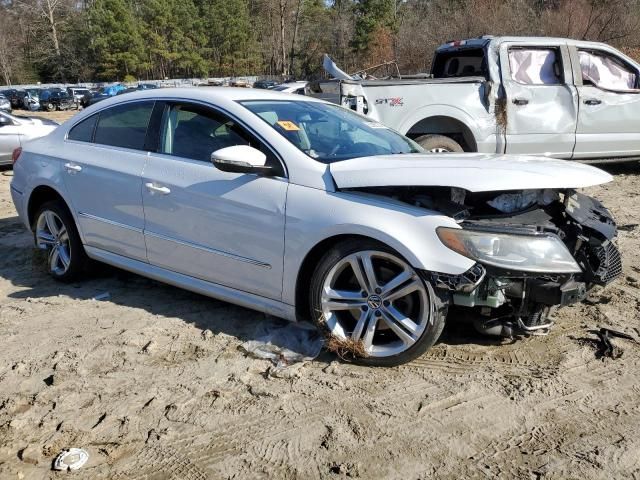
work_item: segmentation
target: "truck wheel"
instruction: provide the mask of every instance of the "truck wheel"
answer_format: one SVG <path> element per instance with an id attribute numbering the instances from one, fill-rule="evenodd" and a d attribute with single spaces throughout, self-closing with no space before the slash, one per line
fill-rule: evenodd
<path id="1" fill-rule="evenodd" d="M 55 106 L 53 104 L 49 103 L 47 104 L 46 105 L 46 110 L 50 112 L 51 112 L 55 110 Z"/>
<path id="2" fill-rule="evenodd" d="M 464 152 L 463 148 L 455 141 L 449 137 L 441 135 L 434 135 L 428 134 L 416 138 L 415 141 L 423 147 L 428 153 L 443 153 Z"/>

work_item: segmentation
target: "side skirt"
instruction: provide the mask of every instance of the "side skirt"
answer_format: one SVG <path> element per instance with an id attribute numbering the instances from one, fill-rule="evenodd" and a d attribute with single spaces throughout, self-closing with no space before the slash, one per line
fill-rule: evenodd
<path id="1" fill-rule="evenodd" d="M 200 294 L 292 321 L 296 321 L 295 307 L 281 302 L 213 283 L 202 280 L 125 257 L 97 248 L 89 246 L 84 246 L 86 252 L 89 257 L 95 260 L 165 283 Z"/>

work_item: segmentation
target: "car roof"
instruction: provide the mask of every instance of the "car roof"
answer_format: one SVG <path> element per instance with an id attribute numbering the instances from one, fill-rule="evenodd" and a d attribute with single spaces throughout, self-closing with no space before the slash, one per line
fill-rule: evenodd
<path id="1" fill-rule="evenodd" d="M 176 88 L 167 88 L 144 90 L 139 90 L 120 97 L 123 101 L 130 101 L 133 99 L 152 99 L 156 98 L 173 99 L 187 99 L 197 100 L 214 103 L 220 103 L 230 101 L 255 100 L 287 100 L 323 102 L 317 99 L 268 90 L 244 88 L 224 87 L 209 87 L 205 88 L 189 87 L 178 87 Z"/>

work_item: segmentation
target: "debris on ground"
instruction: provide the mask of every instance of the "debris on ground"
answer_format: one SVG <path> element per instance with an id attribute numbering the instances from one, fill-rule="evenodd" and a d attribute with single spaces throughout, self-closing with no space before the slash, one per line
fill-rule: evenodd
<path id="1" fill-rule="evenodd" d="M 638 343 L 636 339 L 632 336 L 623 332 L 618 331 L 602 327 L 595 333 L 599 338 L 601 343 L 597 354 L 598 358 L 603 358 L 608 357 L 614 359 L 620 358 L 623 354 L 623 350 L 613 344 L 610 337 L 616 337 L 630 340 Z"/>
<path id="2" fill-rule="evenodd" d="M 363 358 L 367 357 L 367 353 L 363 343 L 361 340 L 356 341 L 350 338 L 340 338 L 332 335 L 327 338 L 326 345 L 327 350 L 335 353 L 341 359 L 347 361 L 357 357 Z"/>
<path id="3" fill-rule="evenodd" d="M 88 461 L 89 455 L 85 450 L 78 448 L 70 448 L 62 451 L 56 458 L 54 462 L 53 469 L 63 471 L 78 470 Z"/>
<path id="4" fill-rule="evenodd" d="M 213 332 L 209 329 L 207 329 L 202 331 L 201 335 L 204 341 L 205 340 L 209 340 L 214 337 L 214 336 Z"/>
<path id="5" fill-rule="evenodd" d="M 283 368 L 294 363 L 312 360 L 318 356 L 324 343 L 321 334 L 315 326 L 304 322 L 294 323 L 272 322 L 263 322 L 257 326 L 254 339 L 243 343 L 240 348 L 249 354 L 257 358 L 270 360 L 278 368 Z"/>

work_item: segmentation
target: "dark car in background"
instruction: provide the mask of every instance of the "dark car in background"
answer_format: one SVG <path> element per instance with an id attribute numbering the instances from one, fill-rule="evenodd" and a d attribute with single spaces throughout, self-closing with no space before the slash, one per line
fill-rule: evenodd
<path id="1" fill-rule="evenodd" d="M 21 107 L 21 99 L 19 96 L 17 89 L 6 89 L 1 91 L 0 90 L 0 94 L 2 95 L 10 101 L 12 109 L 16 109 Z"/>
<path id="2" fill-rule="evenodd" d="M 254 88 L 263 89 L 272 89 L 280 84 L 280 83 L 274 80 L 270 80 L 264 79 L 263 80 L 259 80 L 255 82 L 254 82 L 253 86 Z"/>
<path id="3" fill-rule="evenodd" d="M 159 88 L 158 86 L 154 84 L 147 83 L 145 84 L 140 84 L 137 86 L 137 90 L 142 90 L 155 89 Z"/>
<path id="4" fill-rule="evenodd" d="M 41 92 L 40 97 L 40 101 L 41 109 L 47 111 L 75 109 L 74 99 L 66 91 L 58 90 L 48 89 Z"/>

